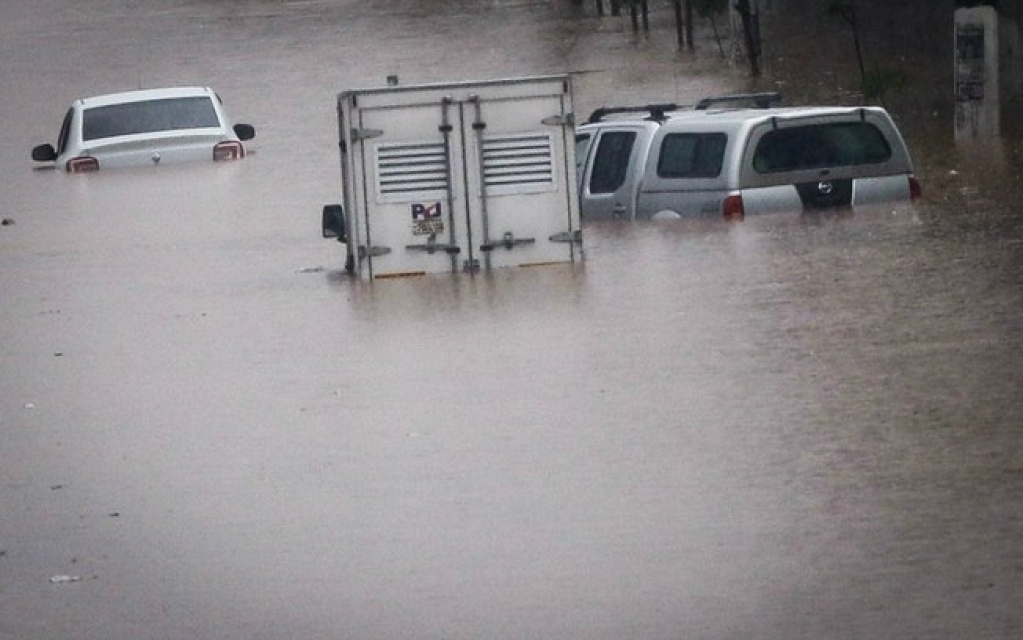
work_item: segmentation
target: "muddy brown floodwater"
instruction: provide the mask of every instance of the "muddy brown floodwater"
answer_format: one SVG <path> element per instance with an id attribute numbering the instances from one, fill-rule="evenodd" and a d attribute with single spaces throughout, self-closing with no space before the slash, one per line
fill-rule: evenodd
<path id="1" fill-rule="evenodd" d="M 654 11 L 650 35 L 633 35 L 625 18 L 597 18 L 590 3 L 507 0 L 430 2 L 125 0 L 11 0 L 0 24 L 2 218 L 0 252 L 0 640 L 148 638 L 570 639 L 1017 638 L 1023 635 L 1023 396 L 1022 389 L 1023 229 L 1018 201 L 1006 195 L 1017 151 L 988 171 L 990 154 L 951 149 L 937 138 L 914 138 L 928 197 L 918 205 L 809 220 L 780 215 L 729 227 L 712 220 L 669 225 L 590 224 L 585 229 L 586 261 L 576 266 L 359 284 L 342 275 L 340 247 L 319 238 L 319 207 L 338 198 L 334 95 L 397 74 L 406 82 L 574 72 L 580 113 L 606 102 L 685 101 L 746 86 L 741 72 L 720 64 L 708 34 L 703 56 L 673 55 L 671 9 Z M 68 101 L 83 95 L 180 82 L 217 88 L 235 119 L 257 126 L 249 157 L 235 164 L 70 176 L 30 167 L 30 146 L 53 139 Z"/>

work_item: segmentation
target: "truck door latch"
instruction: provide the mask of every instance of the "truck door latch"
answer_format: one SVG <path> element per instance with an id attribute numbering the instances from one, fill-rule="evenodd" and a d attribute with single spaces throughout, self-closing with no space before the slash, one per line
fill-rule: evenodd
<path id="1" fill-rule="evenodd" d="M 456 245 L 452 245 L 436 242 L 436 234 L 430 234 L 426 242 L 423 244 L 405 245 L 405 249 L 415 251 L 424 251 L 431 255 L 439 251 L 443 252 L 449 255 L 455 255 L 460 253 L 460 247 Z"/>
<path id="2" fill-rule="evenodd" d="M 548 126 L 564 126 L 571 127 L 575 125 L 574 114 L 570 113 L 566 113 L 564 114 L 559 114 L 545 117 L 541 121 L 542 124 Z"/>
<path id="3" fill-rule="evenodd" d="M 495 249 L 502 248 L 510 250 L 516 246 L 535 243 L 535 238 L 515 238 L 511 232 L 505 232 L 501 239 L 483 244 L 480 247 L 481 251 L 487 252 Z"/>
<path id="4" fill-rule="evenodd" d="M 576 229 L 575 230 L 556 233 L 549 237 L 550 242 L 565 243 L 573 243 L 582 244 L 582 229 Z"/>
<path id="5" fill-rule="evenodd" d="M 368 246 L 360 245 L 358 248 L 358 254 L 360 259 L 367 257 L 376 257 L 385 255 L 391 252 L 391 248 L 384 246 Z"/>
<path id="6" fill-rule="evenodd" d="M 384 130 L 365 128 L 359 128 L 353 127 L 351 130 L 351 137 L 353 141 L 358 141 L 383 136 Z"/>

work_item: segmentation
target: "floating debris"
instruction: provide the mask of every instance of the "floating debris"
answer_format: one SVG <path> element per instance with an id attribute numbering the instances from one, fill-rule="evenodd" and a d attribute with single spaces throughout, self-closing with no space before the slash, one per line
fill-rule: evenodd
<path id="1" fill-rule="evenodd" d="M 14 219 L 10 218 L 3 218 L 1 223 L 0 221 L 1 226 L 11 226 L 16 224 Z"/>
<path id="2" fill-rule="evenodd" d="M 54 575 L 49 578 L 49 582 L 55 584 L 66 584 L 73 583 L 81 581 L 81 577 L 77 575 L 69 575 L 63 574 L 61 575 Z"/>

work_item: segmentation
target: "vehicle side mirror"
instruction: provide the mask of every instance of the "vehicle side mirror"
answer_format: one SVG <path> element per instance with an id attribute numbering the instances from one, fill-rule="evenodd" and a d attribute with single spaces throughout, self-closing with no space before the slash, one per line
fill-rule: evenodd
<path id="1" fill-rule="evenodd" d="M 343 209 L 340 204 L 332 204 L 323 206 L 322 217 L 322 234 L 324 238 L 335 238 L 342 243 L 347 243 L 346 227 L 344 218 Z"/>
<path id="2" fill-rule="evenodd" d="M 45 144 L 39 145 L 33 148 L 31 153 L 33 161 L 42 162 L 47 162 L 56 160 L 58 154 L 52 144 L 47 143 Z"/>
<path id="3" fill-rule="evenodd" d="M 236 136 L 242 141 L 246 141 L 255 137 L 255 130 L 253 126 L 248 124 L 234 124 L 233 129 Z"/>

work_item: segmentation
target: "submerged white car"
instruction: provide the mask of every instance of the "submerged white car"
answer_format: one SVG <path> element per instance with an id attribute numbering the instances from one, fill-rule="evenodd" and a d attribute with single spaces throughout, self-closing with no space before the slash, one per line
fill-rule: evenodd
<path id="1" fill-rule="evenodd" d="M 247 124 L 232 125 L 217 94 L 207 87 L 176 87 L 133 91 L 78 99 L 68 109 L 55 147 L 49 143 L 36 146 L 32 151 L 32 159 L 38 162 L 54 162 L 57 168 L 74 173 L 110 168 L 178 163 L 182 162 L 235 160 L 246 156 L 243 142 L 254 138 L 254 128 Z"/>

